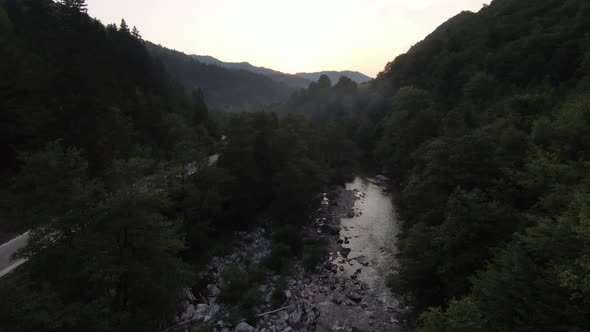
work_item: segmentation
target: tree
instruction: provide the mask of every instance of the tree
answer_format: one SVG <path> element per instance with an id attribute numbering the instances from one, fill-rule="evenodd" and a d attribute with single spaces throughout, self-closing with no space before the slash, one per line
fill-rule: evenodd
<path id="1" fill-rule="evenodd" d="M 126 19 L 122 19 L 121 21 L 119 30 L 123 32 L 129 33 L 129 28 L 125 20 Z"/>
<path id="2" fill-rule="evenodd" d="M 320 77 L 318 80 L 318 88 L 322 90 L 325 90 L 331 88 L 332 84 L 332 83 L 330 79 L 327 75 L 324 74 L 320 76 Z"/>
<path id="3" fill-rule="evenodd" d="M 60 0 L 61 3 L 67 8 L 75 10 L 79 12 L 86 13 L 87 11 L 87 5 L 85 0 Z"/>
<path id="4" fill-rule="evenodd" d="M 34 237 L 39 241 L 39 248 L 50 244 L 48 235 L 58 231 L 59 237 L 68 238 L 88 219 L 88 214 L 92 209 L 94 201 L 99 193 L 100 184 L 88 178 L 88 163 L 82 156 L 82 151 L 72 148 L 65 148 L 62 141 L 55 141 L 47 144 L 44 150 L 38 152 L 26 153 L 21 154 L 20 158 L 24 161 L 25 166 L 13 180 L 12 191 L 14 199 L 14 219 L 24 221 L 29 228 L 34 228 Z M 33 248 L 28 254 L 33 254 L 38 248 Z"/>
<path id="5" fill-rule="evenodd" d="M 142 40 L 142 38 L 139 31 L 136 26 L 134 26 L 131 31 L 131 35 L 137 39 L 140 40 Z"/>
<path id="6" fill-rule="evenodd" d="M 334 87 L 339 93 L 344 94 L 352 94 L 356 93 L 358 86 L 358 84 L 351 79 L 346 76 L 341 76 L 337 83 Z"/>

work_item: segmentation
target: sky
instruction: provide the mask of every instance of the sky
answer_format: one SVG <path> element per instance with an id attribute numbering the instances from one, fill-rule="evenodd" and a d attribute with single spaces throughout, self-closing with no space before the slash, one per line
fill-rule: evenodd
<path id="1" fill-rule="evenodd" d="M 245 62 L 289 73 L 329 70 L 356 70 L 373 77 L 384 68 L 386 64 L 424 38 L 438 26 L 463 10 L 477 11 L 489 0 L 229 0 L 87 0 L 89 14 L 105 24 L 119 23 L 123 17 L 129 26 L 137 26 L 143 38 L 166 47 L 190 54 L 209 55 L 226 62 Z"/>

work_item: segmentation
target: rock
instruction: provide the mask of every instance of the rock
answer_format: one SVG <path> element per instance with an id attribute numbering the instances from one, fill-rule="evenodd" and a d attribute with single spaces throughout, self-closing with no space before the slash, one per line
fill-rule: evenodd
<path id="1" fill-rule="evenodd" d="M 285 292 L 284 293 L 287 299 L 291 299 L 293 296 L 291 291 L 289 290 L 285 290 Z"/>
<path id="2" fill-rule="evenodd" d="M 277 319 L 275 322 L 275 330 L 279 331 L 283 331 L 286 327 L 287 325 L 285 321 L 281 319 Z"/>
<path id="3" fill-rule="evenodd" d="M 334 325 L 330 328 L 330 331 L 335 332 L 344 331 L 345 329 L 345 327 L 338 321 L 336 321 Z"/>
<path id="4" fill-rule="evenodd" d="M 299 310 L 297 310 L 291 314 L 290 317 L 289 322 L 293 327 L 300 328 L 301 326 L 301 320 L 302 312 Z"/>
<path id="5" fill-rule="evenodd" d="M 268 289 L 268 286 L 266 285 L 262 285 L 258 287 L 258 291 L 263 294 L 267 294 L 266 293 Z"/>
<path id="6" fill-rule="evenodd" d="M 253 332 L 254 328 L 245 322 L 242 322 L 235 326 L 234 332 Z"/>
<path id="7" fill-rule="evenodd" d="M 337 273 L 338 269 L 338 266 L 335 264 L 330 263 L 332 262 L 326 262 L 324 266 L 326 270 L 327 270 L 333 273 Z"/>
<path id="8" fill-rule="evenodd" d="M 356 292 L 350 292 L 346 294 L 347 297 L 353 301 L 358 303 L 362 301 L 362 299 L 361 295 Z"/>
<path id="9" fill-rule="evenodd" d="M 278 312 L 278 316 L 281 320 L 286 321 L 289 319 L 289 315 L 286 311 L 282 310 L 283 311 Z"/>
<path id="10" fill-rule="evenodd" d="M 325 224 L 321 226 L 320 229 L 323 233 L 326 233 L 330 235 L 338 235 L 340 231 L 339 228 L 328 224 Z"/>
<path id="11" fill-rule="evenodd" d="M 208 313 L 209 307 L 207 304 L 197 304 L 196 310 L 195 311 L 192 317 L 192 321 L 199 322 L 204 321 Z"/>
<path id="12" fill-rule="evenodd" d="M 216 304 L 215 304 L 211 306 L 210 307 L 204 320 L 206 322 L 215 317 L 216 317 L 221 310 L 221 309 L 220 305 Z"/>
<path id="13" fill-rule="evenodd" d="M 351 250 L 350 248 L 342 248 L 340 252 L 341 252 L 342 257 L 347 258 L 348 254 L 352 251 Z"/>
<path id="14" fill-rule="evenodd" d="M 184 290 L 186 299 L 190 302 L 196 301 L 196 299 L 192 292 L 189 288 L 185 288 Z"/>
<path id="15" fill-rule="evenodd" d="M 331 301 L 336 304 L 338 305 L 342 304 L 342 300 L 338 297 L 334 296 L 335 297 L 332 297 Z"/>
<path id="16" fill-rule="evenodd" d="M 196 310 L 194 305 L 192 304 L 190 304 L 186 309 L 184 314 L 182 315 L 182 319 L 184 320 L 188 319 L 192 317 L 195 311 Z"/>

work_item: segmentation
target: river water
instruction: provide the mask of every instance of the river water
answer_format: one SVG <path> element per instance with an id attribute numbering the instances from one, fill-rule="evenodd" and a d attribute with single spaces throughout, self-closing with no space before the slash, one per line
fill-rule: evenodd
<path id="1" fill-rule="evenodd" d="M 399 303 L 386 284 L 387 276 L 391 274 L 397 263 L 395 258 L 397 251 L 397 238 L 400 228 L 400 222 L 397 217 L 391 193 L 387 191 L 384 177 L 367 178 L 363 177 L 357 177 L 351 182 L 346 184 L 346 189 L 354 192 L 358 199 L 354 205 L 355 216 L 342 218 L 340 224 L 340 238 L 345 241 L 343 246 L 351 250 L 345 263 L 338 257 L 333 257 L 333 262 L 338 265 L 343 266 L 345 275 L 353 275 L 358 269 L 362 269 L 362 273 L 358 274 L 358 279 L 369 284 L 369 294 L 382 303 L 384 307 L 397 307 Z"/>

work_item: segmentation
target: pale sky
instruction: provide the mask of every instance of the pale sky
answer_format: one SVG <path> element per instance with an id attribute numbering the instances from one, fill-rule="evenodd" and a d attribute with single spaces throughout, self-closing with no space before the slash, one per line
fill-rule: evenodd
<path id="1" fill-rule="evenodd" d="M 255 0 L 87 0 L 89 14 L 106 24 L 119 22 L 124 17 L 129 26 L 137 26 L 144 39 L 190 54 L 209 55 L 227 62 L 245 62 L 289 73 L 328 70 L 356 70 L 373 77 L 390 61 L 426 36 L 444 21 L 464 10 L 478 11 L 487 0 Z"/>

